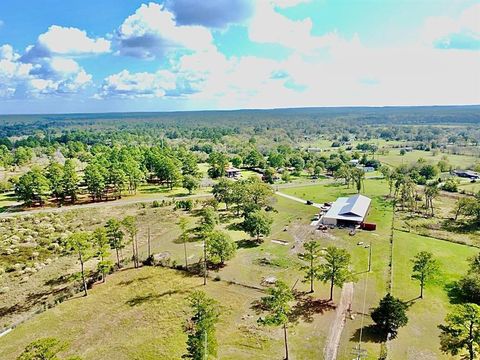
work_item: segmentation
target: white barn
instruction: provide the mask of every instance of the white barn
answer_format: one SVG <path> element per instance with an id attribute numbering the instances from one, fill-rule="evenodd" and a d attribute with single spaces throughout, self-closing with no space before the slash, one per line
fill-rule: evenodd
<path id="1" fill-rule="evenodd" d="M 335 201 L 327 212 L 321 219 L 321 223 L 327 225 L 347 225 L 345 226 L 361 224 L 367 216 L 370 207 L 371 199 L 365 196 L 359 194 L 349 197 L 340 197 Z"/>

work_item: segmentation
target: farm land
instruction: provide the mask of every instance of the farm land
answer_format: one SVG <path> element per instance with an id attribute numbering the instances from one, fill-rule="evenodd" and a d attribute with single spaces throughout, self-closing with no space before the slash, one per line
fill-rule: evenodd
<path id="1" fill-rule="evenodd" d="M 180 179 L 172 184 L 151 182 L 147 175 L 134 191 L 125 191 L 114 199 L 92 201 L 88 186 L 81 183 L 76 204 L 62 203 L 49 195 L 41 205 L 35 202 L 26 204 L 7 183 L 1 198 L 0 230 L 1 270 L 0 326 L 5 329 L 16 326 L 0 339 L 0 353 L 4 359 L 15 359 L 29 343 L 39 338 L 52 337 L 69 343 L 61 358 L 77 355 L 84 359 L 134 358 L 151 359 L 178 359 L 184 354 L 187 336 L 183 330 L 189 311 L 187 297 L 195 290 L 202 290 L 219 303 L 220 315 L 217 331 L 218 359 L 280 359 L 283 355 L 283 333 L 280 328 L 260 326 L 256 320 L 261 316 L 255 305 L 270 286 L 264 280 L 272 278 L 284 281 L 296 292 L 289 329 L 290 354 L 292 359 L 322 358 L 331 341 L 332 326 L 338 318 L 343 293 L 341 287 L 335 287 L 333 300 L 328 302 L 329 284 L 315 279 L 315 292 L 309 293 L 309 284 L 301 281 L 305 275 L 299 255 L 309 240 L 319 243 L 322 249 L 332 246 L 346 250 L 351 256 L 350 270 L 354 275 L 352 300 L 337 346 L 336 359 L 350 359 L 361 338 L 368 359 L 378 359 L 385 350 L 391 359 L 452 359 L 452 355 L 441 352 L 439 342 L 439 328 L 455 302 L 449 289 L 468 271 L 468 259 L 480 252 L 480 230 L 477 223 L 462 215 L 455 220 L 456 205 L 463 198 L 473 199 L 480 183 L 451 175 L 454 169 L 479 170 L 478 134 L 466 139 L 461 134 L 476 127 L 470 123 L 453 126 L 432 123 L 425 127 L 441 132 L 436 138 L 427 140 L 366 138 L 337 127 L 306 137 L 302 133 L 286 136 L 280 119 L 277 128 L 253 129 L 247 120 L 239 122 L 240 135 L 214 135 L 221 140 L 200 139 L 186 135 L 164 140 L 174 152 L 180 148 L 192 149 L 198 164 L 198 185 L 189 192 Z M 221 177 L 212 176 L 213 162 L 209 153 L 199 149 L 207 145 L 227 156 L 229 167 L 240 157 L 241 174 L 237 182 L 263 178 L 272 192 L 267 205 L 272 221 L 269 233 L 258 242 L 242 228 L 243 219 L 221 202 L 215 205 L 219 220 L 216 229 L 228 235 L 236 245 L 236 254 L 222 266 L 212 266 L 208 271 L 208 284 L 204 286 L 201 272 L 197 267 L 203 260 L 203 241 L 198 235 L 203 209 L 212 203 L 214 188 Z M 76 233 L 104 227 L 108 219 L 121 220 L 128 216 L 134 217 L 137 225 L 138 257 L 144 262 L 150 253 L 168 257 L 168 264 L 133 268 L 131 244 L 122 249 L 123 265 L 108 275 L 106 284 L 95 278 L 87 297 L 83 297 L 77 256 L 65 251 L 65 241 Z M 353 237 L 345 227 L 319 231 L 310 224 L 319 209 L 304 203 L 308 200 L 321 204 L 356 194 L 358 189 L 325 163 L 317 175 L 309 161 L 324 156 L 330 161 L 332 153 L 348 162 L 355 155 L 380 162 L 374 172 L 366 172 L 359 192 L 373 200 L 366 220 L 376 224 L 376 231 L 357 230 Z M 376 334 L 370 312 L 388 292 L 408 304 L 408 323 L 398 331 L 398 336 L 386 343 Z M 382 167 L 418 169 L 428 164 L 436 168 L 435 176 L 414 186 L 412 203 L 401 204 L 401 187 L 397 195 Z M 419 284 L 411 279 L 413 258 L 421 251 L 431 252 L 438 263 L 439 273 L 426 287 L 424 299 L 418 299 Z M 16 180 L 36 166 L 46 168 L 53 158 L 42 143 L 32 147 L 34 154 L 25 164 L 5 166 L 1 176 L 5 181 Z M 79 182 L 86 177 L 86 167 L 92 163 L 91 144 L 76 153 L 69 142 L 52 145 L 62 149 L 75 162 Z M 426 186 L 439 178 L 438 193 L 433 200 L 433 217 L 424 205 Z M 281 146 L 291 149 L 283 155 L 288 162 L 276 167 L 271 152 L 283 154 Z M 278 174 L 271 185 L 259 169 L 273 168 Z M 185 219 L 189 236 L 185 246 L 181 238 L 180 217 Z M 85 263 L 88 273 L 95 274 L 99 259 L 93 258 Z M 444 190 L 442 186 L 450 178 L 457 186 L 455 191 Z M 368 124 L 380 138 L 382 124 Z M 253 149 L 262 158 L 250 166 Z M 185 250 L 192 271 L 184 271 Z M 102 119 L 92 132 L 102 134 L 102 123 Z M 454 145 L 446 139 L 453 134 L 459 139 Z M 376 145 L 373 149 L 361 150 L 362 144 Z M 320 148 L 316 155 L 307 152 L 307 148 Z M 128 147 L 128 141 L 121 140 L 117 148 Z M 283 194 L 306 200 L 302 202 L 286 198 Z M 149 137 L 144 147 L 156 146 Z M 217 127 L 229 129 L 221 120 Z M 371 249 L 371 271 L 367 272 Z M 400 150 L 411 147 L 420 148 L 404 152 Z M 340 147 L 330 146 L 338 140 Z M 188 201 L 188 209 L 180 208 Z"/>

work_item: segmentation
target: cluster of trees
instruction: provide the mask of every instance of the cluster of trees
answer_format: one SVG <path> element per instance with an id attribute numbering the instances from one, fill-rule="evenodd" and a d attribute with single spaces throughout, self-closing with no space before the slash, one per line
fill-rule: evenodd
<path id="1" fill-rule="evenodd" d="M 418 203 L 422 200 L 422 196 L 419 191 L 421 189 L 416 185 L 420 184 L 416 180 L 416 175 L 418 173 L 415 167 L 411 167 L 404 165 L 398 167 L 393 169 L 387 166 L 381 166 L 379 170 L 388 182 L 389 186 L 389 196 L 392 196 L 392 191 L 394 197 L 398 202 L 404 211 L 406 207 L 412 212 L 416 212 L 419 207 Z M 433 216 L 434 214 L 433 200 L 439 195 L 439 182 L 434 180 L 423 184 L 425 185 L 423 195 L 425 202 L 424 208 L 427 215 Z M 431 169 L 431 165 L 425 165 L 425 169 Z M 433 176 L 432 174 L 429 178 Z"/>
<path id="2" fill-rule="evenodd" d="M 303 282 L 310 282 L 310 292 L 314 292 L 314 280 L 319 280 L 330 285 L 330 294 L 329 301 L 333 300 L 333 294 L 334 286 L 342 287 L 347 281 L 354 281 L 354 276 L 350 269 L 351 261 L 351 255 L 344 249 L 338 248 L 330 246 L 323 250 L 318 242 L 312 240 L 304 244 L 305 252 L 297 256 L 306 263 L 301 268 L 305 273 Z M 323 259 L 322 263 L 319 262 Z"/>
<path id="3" fill-rule="evenodd" d="M 462 277 L 455 285 L 455 289 L 458 293 L 458 295 L 463 302 L 467 302 L 474 303 L 480 306 L 480 253 L 475 256 L 469 260 L 469 268 L 465 276 Z"/>
<path id="4" fill-rule="evenodd" d="M 348 164 L 343 164 L 338 170 L 334 172 L 334 179 L 343 179 L 347 187 L 349 187 L 351 183 L 356 189 L 358 193 L 360 193 L 364 184 L 365 174 L 364 170 Z"/>
<path id="5" fill-rule="evenodd" d="M 116 256 L 116 265 L 119 269 L 123 260 L 123 250 L 129 242 L 132 244 L 132 258 L 135 268 L 139 267 L 138 243 L 137 240 L 138 226 L 136 220 L 133 216 L 127 216 L 121 221 L 113 218 L 109 219 L 104 227 L 99 227 L 90 232 L 86 231 L 80 231 L 73 234 L 66 240 L 65 247 L 66 252 L 76 256 L 80 264 L 80 273 L 84 295 L 88 296 L 87 285 L 87 279 L 88 275 L 85 267 L 85 263 L 93 258 L 97 258 L 97 271 L 101 276 L 104 283 L 108 274 L 113 270 L 114 265 L 111 259 L 111 255 L 110 250 L 115 250 Z"/>
<path id="6" fill-rule="evenodd" d="M 461 218 L 471 224 L 477 227 L 480 227 L 480 191 L 475 196 L 471 197 L 462 197 L 457 200 L 454 210 L 454 220 L 457 221 Z"/>
<path id="7" fill-rule="evenodd" d="M 109 196 L 115 198 L 120 198 L 123 192 L 136 193 L 138 186 L 147 180 L 170 187 L 179 186 L 185 187 L 190 193 L 199 187 L 199 174 L 197 158 L 192 152 L 182 147 L 174 149 L 168 146 L 140 147 L 127 146 L 121 147 L 109 147 L 104 145 L 96 144 L 90 148 L 90 153 L 83 159 L 88 162 L 83 172 L 82 180 L 77 173 L 74 160 L 68 158 L 63 165 L 53 160 L 49 166 L 43 169 L 34 165 L 30 170 L 15 181 L 14 187 L 16 196 L 27 204 L 38 203 L 42 205 L 51 197 L 62 204 L 68 198 L 73 204 L 77 199 L 80 189 L 85 189 L 94 201 L 107 200 Z"/>
<path id="8" fill-rule="evenodd" d="M 220 203 L 225 203 L 226 209 L 231 212 L 234 216 L 243 216 L 244 220 L 242 224 L 244 230 L 253 237 L 260 241 L 260 236 L 268 236 L 271 230 L 271 226 L 273 221 L 268 212 L 273 210 L 271 205 L 273 201 L 273 190 L 267 185 L 261 182 L 258 178 L 253 177 L 249 179 L 234 181 L 224 178 L 220 179 L 218 183 L 213 186 L 213 194 L 216 200 Z"/>
<path id="9" fill-rule="evenodd" d="M 20 146 L 14 149 L 7 147 L 7 145 L 1 143 L 0 148 L 0 166 L 6 168 L 10 166 L 21 166 L 29 163 L 33 158 L 35 154 L 32 148 Z"/>

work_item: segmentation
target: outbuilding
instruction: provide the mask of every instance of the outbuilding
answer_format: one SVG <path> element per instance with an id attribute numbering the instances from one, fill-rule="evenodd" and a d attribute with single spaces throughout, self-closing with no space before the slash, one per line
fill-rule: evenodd
<path id="1" fill-rule="evenodd" d="M 347 226 L 357 225 L 363 223 L 370 209 L 371 199 L 363 195 L 358 194 L 350 197 L 340 197 L 333 203 L 329 210 L 325 213 L 321 219 L 321 223 L 326 225 Z"/>

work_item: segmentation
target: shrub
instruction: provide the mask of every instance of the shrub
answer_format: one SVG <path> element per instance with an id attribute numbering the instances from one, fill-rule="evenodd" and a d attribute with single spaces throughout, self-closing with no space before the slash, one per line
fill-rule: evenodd
<path id="1" fill-rule="evenodd" d="M 442 190 L 450 192 L 457 192 L 458 190 L 458 185 L 456 181 L 452 178 L 448 179 L 447 179 L 443 185 L 441 186 Z"/>

